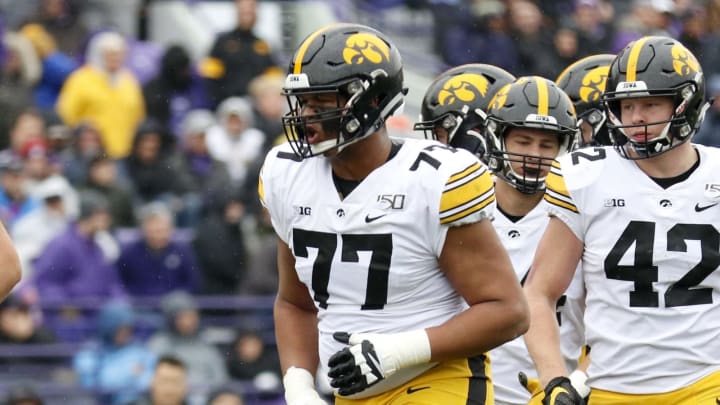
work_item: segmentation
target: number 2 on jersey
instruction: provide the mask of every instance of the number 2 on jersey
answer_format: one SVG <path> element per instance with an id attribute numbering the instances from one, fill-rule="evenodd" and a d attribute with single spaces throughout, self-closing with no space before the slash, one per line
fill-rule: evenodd
<path id="1" fill-rule="evenodd" d="M 625 229 L 609 253 L 604 262 L 606 276 L 610 279 L 630 281 L 634 282 L 634 290 L 630 291 L 629 301 L 630 307 L 659 307 L 659 296 L 652 283 L 658 281 L 658 267 L 653 264 L 655 229 L 655 222 L 631 221 Z M 720 265 L 720 233 L 710 224 L 676 224 L 667 232 L 667 250 L 671 252 L 687 252 L 687 240 L 695 240 L 700 242 L 701 256 L 700 261 L 688 272 L 666 290 L 664 295 L 666 307 L 671 307 L 708 304 L 712 304 L 712 288 L 698 288 L 696 287 Z M 632 265 L 619 265 L 620 259 L 635 244 L 634 260 Z"/>
<path id="2" fill-rule="evenodd" d="M 361 307 L 362 310 L 382 309 L 387 301 L 389 270 L 393 246 L 391 234 L 342 234 L 341 239 L 342 243 L 341 262 L 355 263 L 359 261 L 358 252 L 363 251 L 371 252 L 368 274 L 365 300 Z M 312 281 L 312 288 L 314 292 L 314 299 L 321 308 L 327 308 L 329 295 L 328 288 L 332 263 L 337 247 L 337 235 L 332 233 L 293 229 L 293 249 L 296 257 L 308 258 L 308 246 L 318 249 L 317 255 L 313 264 Z"/>

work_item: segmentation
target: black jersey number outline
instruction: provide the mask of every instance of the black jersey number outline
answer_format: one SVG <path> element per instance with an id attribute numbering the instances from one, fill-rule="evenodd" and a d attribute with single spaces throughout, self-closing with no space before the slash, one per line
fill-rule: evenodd
<path id="1" fill-rule="evenodd" d="M 438 144 L 434 144 L 424 148 L 418 155 L 416 159 L 410 167 L 409 171 L 417 171 L 419 167 L 421 162 L 425 162 L 432 167 L 437 170 L 440 166 L 441 162 L 430 155 L 425 151 L 431 152 L 438 149 L 449 151 L 452 153 L 456 153 L 457 149 L 453 147 L 448 145 Z"/>
<path id="2" fill-rule="evenodd" d="M 364 251 L 371 252 L 365 296 L 365 300 L 361 307 L 362 310 L 369 310 L 382 309 L 387 302 L 389 271 L 393 247 L 392 234 L 341 234 L 341 262 L 356 263 L 360 260 L 357 252 Z M 308 258 L 308 247 L 312 247 L 318 250 L 316 258 L 313 264 L 312 281 L 312 288 L 314 292 L 314 299 L 321 308 L 327 308 L 329 295 L 328 289 L 332 260 L 337 249 L 337 234 L 331 233 L 305 230 L 293 228 L 293 250 L 296 257 Z"/>
<path id="3" fill-rule="evenodd" d="M 658 267 L 653 264 L 653 244 L 655 237 L 655 222 L 631 221 L 627 226 L 605 259 L 604 266 L 606 276 L 610 279 L 630 281 L 634 282 L 634 289 L 629 294 L 629 303 L 631 307 L 659 307 L 659 296 L 652 283 L 658 281 Z M 668 288 L 664 294 L 666 307 L 712 304 L 712 288 L 695 288 L 720 265 L 720 234 L 715 227 L 709 224 L 676 224 L 667 232 L 667 250 L 671 252 L 687 252 L 687 240 L 695 240 L 700 242 L 701 256 L 700 261 L 682 277 Z M 634 260 L 632 265 L 619 265 L 621 258 L 633 244 L 635 245 Z"/>
<path id="4" fill-rule="evenodd" d="M 583 158 L 589 161 L 596 161 L 601 160 L 606 158 L 606 153 L 605 149 L 597 147 L 591 148 L 593 149 L 587 148 L 582 149 L 571 152 L 571 156 L 572 164 L 577 166 L 580 162 L 580 158 Z"/>

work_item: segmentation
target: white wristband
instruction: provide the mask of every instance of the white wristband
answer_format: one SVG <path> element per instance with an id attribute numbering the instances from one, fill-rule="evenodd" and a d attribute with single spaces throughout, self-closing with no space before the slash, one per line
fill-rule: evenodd
<path id="1" fill-rule="evenodd" d="M 315 389 L 314 377 L 308 370 L 292 366 L 288 368 L 283 378 L 283 383 L 285 390 L 285 398 L 288 405 L 313 404 L 325 404 Z"/>
<path id="2" fill-rule="evenodd" d="M 572 386 L 578 393 L 581 397 L 585 398 L 590 394 L 591 388 L 585 384 L 588 378 L 586 373 L 580 370 L 575 370 L 568 377 Z"/>
<path id="3" fill-rule="evenodd" d="M 406 349 L 403 358 L 401 361 L 403 367 L 407 367 L 415 365 L 429 362 L 431 358 L 431 348 L 429 338 L 425 330 L 418 330 L 398 334 L 398 337 L 402 337 L 399 342 L 405 340 L 402 346 Z"/>
<path id="4" fill-rule="evenodd" d="M 400 369 L 429 362 L 431 358 L 431 348 L 428 336 L 425 330 L 418 330 L 414 331 L 404 332 L 387 335 L 388 338 L 382 340 L 382 350 L 383 364 L 387 367 L 386 372 L 393 373 Z"/>

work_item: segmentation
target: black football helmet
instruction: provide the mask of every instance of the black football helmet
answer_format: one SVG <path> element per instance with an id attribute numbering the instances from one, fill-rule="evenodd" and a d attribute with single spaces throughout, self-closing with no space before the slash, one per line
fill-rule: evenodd
<path id="1" fill-rule="evenodd" d="M 486 115 L 486 110 L 490 100 L 495 93 L 506 84 L 510 83 L 516 79 L 513 75 L 498 67 L 486 64 L 467 64 L 452 68 L 439 75 L 429 86 L 422 101 L 420 121 L 414 125 L 414 129 L 424 131 L 426 138 L 438 140 L 437 129 L 442 128 L 448 132 L 448 143 L 452 146 L 465 149 L 482 157 L 485 152 L 484 139 L 479 132 Z"/>
<path id="2" fill-rule="evenodd" d="M 608 130 L 606 125 L 607 117 L 602 99 L 610 65 L 616 55 L 610 54 L 599 54 L 583 58 L 569 65 L 556 79 L 556 84 L 569 96 L 575 107 L 579 128 L 584 121 L 592 128 L 592 140 L 586 144 L 581 136 L 578 137 L 579 146 L 596 145 L 610 145 Z"/>
<path id="3" fill-rule="evenodd" d="M 705 99 L 705 82 L 701 66 L 693 54 L 684 46 L 674 38 L 659 36 L 646 36 L 628 44 L 618 55 L 611 65 L 603 98 L 608 113 L 610 136 L 612 142 L 623 157 L 630 159 L 640 159 L 652 157 L 665 152 L 687 141 L 700 127 L 709 104 Z M 620 105 L 621 99 L 650 96 L 668 96 L 674 100 L 675 110 L 671 118 L 665 121 L 632 125 L 623 125 L 621 120 Z M 639 142 L 628 137 L 625 130 L 633 127 L 654 125 L 666 123 L 665 129 L 656 137 Z M 627 147 L 632 147 L 637 156 L 628 155 Z"/>
<path id="4" fill-rule="evenodd" d="M 383 34 L 372 28 L 357 24 L 340 23 L 321 28 L 308 36 L 297 49 L 289 65 L 289 71 L 283 89 L 291 109 L 283 119 L 286 136 L 297 155 L 304 157 L 315 156 L 334 148 L 342 148 L 368 136 L 382 127 L 386 119 L 402 106 L 406 91 L 403 87 L 403 66 L 400 53 L 394 44 Z M 332 94 L 337 98 L 337 106 L 304 116 L 301 96 L 315 95 Z M 321 123 L 324 132 L 337 134 L 336 138 L 311 145 L 306 138 L 309 123 Z"/>
<path id="5" fill-rule="evenodd" d="M 552 81 L 538 76 L 521 77 L 500 89 L 491 101 L 487 113 L 484 133 L 487 138 L 487 165 L 496 175 L 510 184 L 523 193 L 532 194 L 543 191 L 545 187 L 545 177 L 538 169 L 538 165 L 550 166 L 550 162 L 542 163 L 546 160 L 536 156 L 508 152 L 505 143 L 506 132 L 511 128 L 531 128 L 551 131 L 557 134 L 559 141 L 558 157 L 571 151 L 578 135 L 576 115 L 570 98 Z M 512 167 L 511 162 L 521 162 L 525 169 L 523 174 L 517 173 Z"/>

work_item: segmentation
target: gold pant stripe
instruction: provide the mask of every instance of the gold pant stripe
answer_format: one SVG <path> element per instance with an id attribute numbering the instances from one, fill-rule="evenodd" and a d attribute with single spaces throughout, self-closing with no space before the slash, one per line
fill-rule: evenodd
<path id="1" fill-rule="evenodd" d="M 689 386 L 670 392 L 658 394 L 624 394 L 596 389 L 592 389 L 588 405 L 625 405 L 629 404 L 636 405 L 716 405 L 720 404 L 720 370 L 708 376 Z"/>

